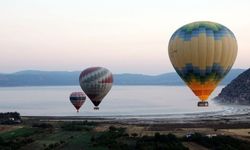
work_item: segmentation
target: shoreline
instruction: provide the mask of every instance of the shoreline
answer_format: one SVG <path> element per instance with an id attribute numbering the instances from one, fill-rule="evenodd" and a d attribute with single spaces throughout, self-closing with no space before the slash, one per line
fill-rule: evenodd
<path id="1" fill-rule="evenodd" d="M 136 125 L 157 124 L 180 124 L 178 125 L 185 124 L 193 125 L 197 124 L 201 125 L 205 125 L 212 124 L 210 125 L 225 124 L 250 124 L 250 107 L 246 106 L 238 105 L 239 106 L 231 105 L 227 105 L 229 108 L 223 111 L 215 112 L 190 113 L 178 114 L 162 114 L 140 115 L 126 115 L 94 116 L 26 116 L 22 116 L 22 119 L 27 120 L 34 120 L 43 122 L 58 121 L 66 121 L 64 122 L 71 121 L 89 121 L 103 123 L 132 124 Z"/>
<path id="2" fill-rule="evenodd" d="M 63 122 L 82 121 L 86 121 L 99 123 L 104 124 L 111 124 L 132 125 L 141 125 L 139 126 L 153 125 L 180 128 L 206 127 L 221 128 L 250 128 L 250 118 L 249 113 L 245 113 L 247 114 L 239 114 L 223 116 L 196 117 L 170 118 L 140 118 L 118 117 L 120 118 L 108 116 L 110 117 L 90 116 L 36 116 L 22 116 L 23 121 L 29 121 L 50 122 Z"/>

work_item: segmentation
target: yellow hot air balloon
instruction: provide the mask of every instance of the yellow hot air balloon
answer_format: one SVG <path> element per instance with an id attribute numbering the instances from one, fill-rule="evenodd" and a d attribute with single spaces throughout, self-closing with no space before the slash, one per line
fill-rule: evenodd
<path id="1" fill-rule="evenodd" d="M 174 68 L 179 75 L 184 81 L 191 89 L 196 96 L 202 101 L 198 102 L 198 106 L 208 106 L 207 100 L 209 96 L 219 83 L 230 70 L 236 58 L 237 52 L 237 42 L 235 37 L 233 33 L 226 27 L 220 24 L 212 22 L 204 21 L 194 22 L 183 26 L 176 31 L 175 31 L 170 40 L 168 50 L 170 59 Z"/>

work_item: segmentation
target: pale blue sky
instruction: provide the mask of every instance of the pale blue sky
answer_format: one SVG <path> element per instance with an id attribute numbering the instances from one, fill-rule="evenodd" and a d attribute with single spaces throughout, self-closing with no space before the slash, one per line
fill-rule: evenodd
<path id="1" fill-rule="evenodd" d="M 192 22 L 202 20 L 214 21 L 223 24 L 232 30 L 236 36 L 239 48 L 237 57 L 234 68 L 248 68 L 250 64 L 249 54 L 250 44 L 249 40 L 250 30 L 250 0 L 187 0 L 150 0 L 77 0 L 0 0 L 0 72 L 12 72 L 29 69 L 50 70 L 81 70 L 90 66 L 104 66 L 116 73 L 130 72 L 135 73 L 156 74 L 173 71 L 167 52 L 168 41 L 173 32 L 182 25 Z"/>

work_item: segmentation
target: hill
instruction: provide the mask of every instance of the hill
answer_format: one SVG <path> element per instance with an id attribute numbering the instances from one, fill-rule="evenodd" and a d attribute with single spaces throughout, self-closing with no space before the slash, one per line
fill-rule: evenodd
<path id="1" fill-rule="evenodd" d="M 8 74 L 0 74 L 0 87 L 13 86 L 53 86 L 74 85 L 78 85 L 78 79 L 80 72 L 81 71 L 66 72 L 68 71 L 43 71 L 29 70 L 25 70 L 27 71 L 22 71 L 14 73 Z M 168 73 L 157 75 L 130 74 L 129 73 L 123 74 L 114 74 L 114 84 L 117 85 L 184 85 L 184 83 L 180 78 L 175 72 L 171 72 L 169 73 Z M 243 69 L 232 69 L 226 77 L 226 78 L 220 83 L 224 85 L 228 83 L 245 70 Z"/>
<path id="2" fill-rule="evenodd" d="M 215 96 L 215 101 L 220 103 L 235 104 L 250 104 L 250 68 L 242 73 L 229 84 L 224 88 L 222 90 L 220 94 L 216 97 Z"/>

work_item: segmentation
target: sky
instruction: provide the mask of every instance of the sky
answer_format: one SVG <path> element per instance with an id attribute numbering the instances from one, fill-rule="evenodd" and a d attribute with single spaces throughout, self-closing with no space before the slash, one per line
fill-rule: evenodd
<path id="1" fill-rule="evenodd" d="M 108 68 L 114 73 L 126 73 L 159 74 L 174 71 L 168 56 L 168 43 L 173 32 L 183 25 L 196 21 L 212 21 L 220 23 L 232 30 L 236 37 L 238 42 L 238 54 L 233 68 L 249 68 L 250 62 L 250 44 L 249 40 L 250 30 L 250 0 L 144 0 L 0 0 L 0 73 L 9 73 L 24 70 L 68 71 L 82 70 L 91 66 L 102 66 Z"/>

